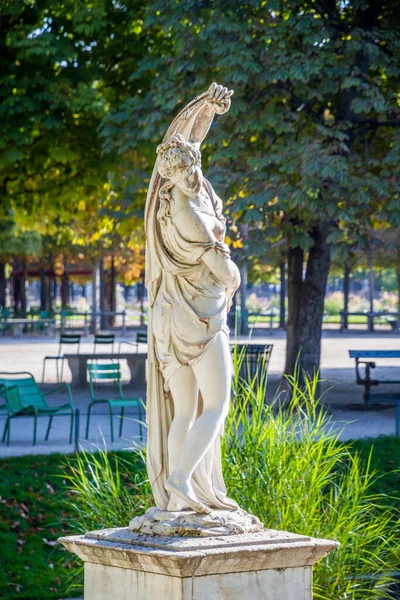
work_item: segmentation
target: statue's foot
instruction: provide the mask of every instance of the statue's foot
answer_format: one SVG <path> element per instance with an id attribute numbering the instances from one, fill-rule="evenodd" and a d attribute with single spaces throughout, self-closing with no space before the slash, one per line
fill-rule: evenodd
<path id="1" fill-rule="evenodd" d="M 172 493 L 167 507 L 167 510 L 171 512 L 178 512 L 189 509 L 189 506 L 178 496 L 174 493 Z"/>
<path id="2" fill-rule="evenodd" d="M 180 480 L 178 477 L 171 475 L 166 482 L 165 487 L 169 491 L 171 495 L 175 495 L 179 497 L 190 508 L 196 512 L 201 513 L 210 514 L 212 510 L 201 502 L 197 500 L 193 490 L 189 482 Z"/>

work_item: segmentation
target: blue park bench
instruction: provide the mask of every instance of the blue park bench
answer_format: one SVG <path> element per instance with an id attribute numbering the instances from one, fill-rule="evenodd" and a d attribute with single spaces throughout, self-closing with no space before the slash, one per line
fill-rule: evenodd
<path id="1" fill-rule="evenodd" d="M 364 386 L 364 393 L 363 397 L 366 405 L 369 406 L 386 402 L 395 403 L 396 407 L 396 434 L 400 436 L 400 393 L 377 393 L 371 394 L 370 391 L 373 386 L 396 384 L 400 384 L 400 374 L 398 379 L 376 379 L 371 378 L 371 370 L 375 369 L 376 365 L 375 361 L 370 359 L 391 358 L 400 358 L 400 350 L 349 350 L 350 358 L 355 358 L 356 379 L 356 383 Z M 365 369 L 364 377 L 360 372 L 360 365 L 364 365 Z"/>

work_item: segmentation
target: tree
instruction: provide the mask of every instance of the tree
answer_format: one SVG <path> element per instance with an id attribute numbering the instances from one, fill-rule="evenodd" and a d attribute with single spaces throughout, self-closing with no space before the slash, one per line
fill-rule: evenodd
<path id="1" fill-rule="evenodd" d="M 57 252 L 65 252 L 68 244 L 73 245 L 72 256 L 79 245 L 75 240 L 82 231 L 80 223 L 85 226 L 91 250 L 96 254 L 95 242 L 105 231 L 116 230 L 126 220 L 125 231 L 132 222 L 132 215 L 117 204 L 105 227 L 104 212 L 109 209 L 111 174 L 119 169 L 116 153 L 103 153 L 98 131 L 99 125 L 109 109 L 137 92 L 144 82 L 140 77 L 133 81 L 129 81 L 130 74 L 136 71 L 138 61 L 152 44 L 141 29 L 147 4 L 137 0 L 116 3 L 112 0 L 68 0 L 60 4 L 52 0 L 29 2 L 22 0 L 5 0 L 2 4 L 2 17 L 0 25 L 0 47 L 3 60 L 0 75 L 0 204 L 3 214 L 10 215 L 4 227 L 10 233 L 12 229 L 37 232 L 46 241 L 43 245 L 44 260 L 52 262 Z M 11 260 L 7 246 L 3 252 L 0 241 L 0 300 L 3 299 L 5 260 Z M 129 231 L 128 244 L 133 235 Z"/>
<path id="2" fill-rule="evenodd" d="M 332 0 L 272 1 L 265 3 L 234 0 L 215 3 L 184 0 L 178 3 L 152 2 L 143 29 L 162 38 L 162 43 L 143 58 L 133 79 L 146 73 L 149 85 L 105 118 L 107 147 L 117 148 L 122 154 L 134 150 L 140 154 L 144 143 L 153 145 L 152 155 L 171 118 L 188 98 L 203 91 L 213 79 L 236 89 L 230 113 L 212 129 L 203 150 L 203 162 L 206 169 L 211 157 L 213 183 L 222 197 L 228 198 L 231 217 L 261 229 L 275 228 L 286 241 L 288 252 L 288 289 L 289 303 L 286 372 L 292 373 L 298 354 L 301 350 L 300 366 L 310 373 L 319 366 L 323 304 L 330 263 L 331 245 L 349 229 L 357 240 L 383 222 L 398 223 L 399 183 L 397 175 L 400 142 L 398 87 L 400 63 L 400 15 L 390 0 L 343 3 Z M 134 165 L 128 176 L 137 179 L 139 171 Z"/>

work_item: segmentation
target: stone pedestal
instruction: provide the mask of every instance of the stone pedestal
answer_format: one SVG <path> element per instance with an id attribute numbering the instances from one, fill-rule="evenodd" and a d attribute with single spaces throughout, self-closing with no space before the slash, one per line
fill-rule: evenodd
<path id="1" fill-rule="evenodd" d="M 85 535 L 60 538 L 65 547 L 85 561 L 85 600 L 312 600 L 312 566 L 337 546 L 336 542 L 272 530 L 265 530 L 256 533 L 210 537 L 176 537 L 148 536 L 135 533 L 126 528 L 92 531 Z"/>

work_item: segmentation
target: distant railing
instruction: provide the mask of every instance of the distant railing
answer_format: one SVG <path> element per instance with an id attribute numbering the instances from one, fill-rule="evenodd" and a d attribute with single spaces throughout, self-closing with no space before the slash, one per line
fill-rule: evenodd
<path id="1" fill-rule="evenodd" d="M 71 314 L 62 314 L 55 315 L 56 318 L 59 317 L 60 321 L 61 334 L 66 327 L 66 323 L 79 316 L 83 317 L 84 322 L 83 327 L 85 337 L 89 335 L 89 330 L 92 326 L 94 320 L 100 319 L 101 324 L 103 317 L 115 317 L 122 316 L 122 336 L 126 335 L 126 324 L 127 310 L 122 311 L 98 311 L 94 312 L 90 311 L 82 312 L 75 312 L 75 311 Z M 94 328 L 97 329 L 97 323 Z"/>
<path id="2" fill-rule="evenodd" d="M 249 322 L 252 316 L 254 324 L 259 319 L 263 322 L 269 322 L 269 330 L 272 331 L 274 327 L 274 318 L 279 316 L 279 311 L 270 310 L 270 311 L 261 310 L 259 311 L 248 311 Z"/>
<path id="3" fill-rule="evenodd" d="M 366 317 L 367 321 L 367 328 L 368 332 L 374 332 L 374 323 L 375 319 L 384 319 L 392 327 L 393 331 L 398 331 L 400 327 L 400 312 L 380 311 L 373 311 L 375 312 L 367 311 L 355 311 L 351 312 L 342 310 L 340 313 L 341 322 L 340 325 L 340 331 L 342 332 L 348 330 L 349 321 L 349 317 L 356 316 L 361 316 Z"/>

